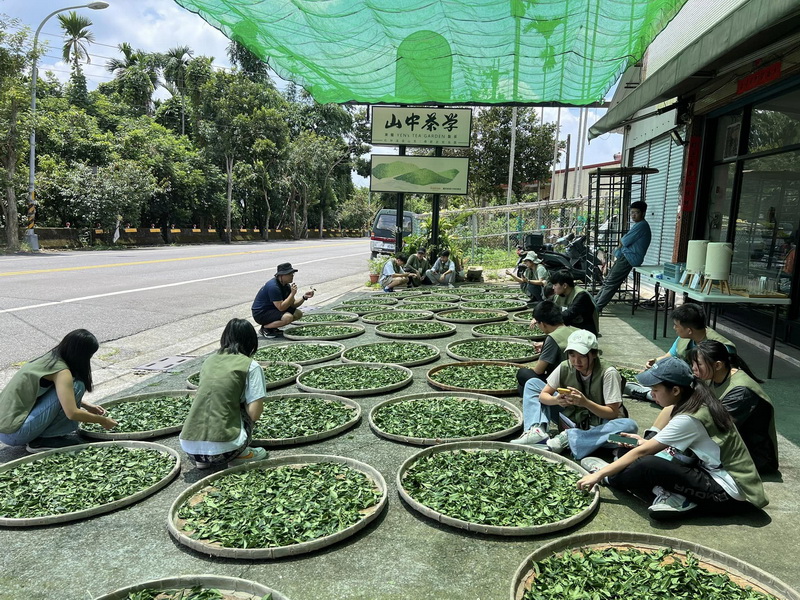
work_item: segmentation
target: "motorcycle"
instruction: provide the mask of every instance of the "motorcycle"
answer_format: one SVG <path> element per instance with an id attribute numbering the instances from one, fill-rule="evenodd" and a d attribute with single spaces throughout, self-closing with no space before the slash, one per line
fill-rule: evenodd
<path id="1" fill-rule="evenodd" d="M 567 270 L 574 279 L 587 283 L 593 280 L 598 284 L 602 284 L 603 278 L 603 268 L 604 264 L 600 257 L 589 251 L 585 243 L 586 236 L 582 235 L 576 237 L 573 232 L 566 236 L 558 239 L 557 244 L 566 244 L 565 252 L 556 252 L 551 244 L 545 244 L 537 251 L 548 271 Z"/>

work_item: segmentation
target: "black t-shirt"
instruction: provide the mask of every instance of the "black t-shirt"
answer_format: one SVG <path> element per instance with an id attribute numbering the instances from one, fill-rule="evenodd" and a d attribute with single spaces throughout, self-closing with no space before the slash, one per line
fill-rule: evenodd
<path id="1" fill-rule="evenodd" d="M 579 293 L 575 298 L 572 304 L 562 314 L 565 324 L 587 330 L 595 334 L 597 334 L 594 318 L 594 313 L 596 309 L 594 302 L 590 294 L 584 291 Z"/>

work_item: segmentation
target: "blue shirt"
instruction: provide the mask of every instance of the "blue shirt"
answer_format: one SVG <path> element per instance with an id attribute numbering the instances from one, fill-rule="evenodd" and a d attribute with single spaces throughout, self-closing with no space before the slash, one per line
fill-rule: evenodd
<path id="1" fill-rule="evenodd" d="M 290 295 L 291 289 L 289 285 L 281 285 L 276 276 L 265 284 L 258 292 L 252 305 L 251 310 L 254 315 L 273 310 L 278 310 L 274 303 L 283 301 Z"/>
<path id="2" fill-rule="evenodd" d="M 646 219 L 633 224 L 627 233 L 622 237 L 621 241 L 623 248 L 615 252 L 616 257 L 624 256 L 630 265 L 634 267 L 642 265 L 651 241 L 651 231 Z"/>

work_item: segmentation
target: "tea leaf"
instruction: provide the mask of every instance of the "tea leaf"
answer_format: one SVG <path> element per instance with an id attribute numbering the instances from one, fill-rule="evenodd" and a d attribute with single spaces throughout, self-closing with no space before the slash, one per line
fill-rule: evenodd
<path id="1" fill-rule="evenodd" d="M 429 372 L 429 376 L 432 380 L 445 385 L 466 389 L 496 390 L 517 389 L 516 375 L 518 367 L 499 365 L 461 365 L 455 364 L 445 366 L 433 373 Z"/>
<path id="2" fill-rule="evenodd" d="M 117 426 L 112 429 L 110 433 L 126 433 L 151 431 L 173 427 L 181 426 L 189 412 L 193 398 L 192 394 L 178 397 L 170 396 L 161 396 L 147 399 L 122 402 L 105 407 L 109 416 L 117 421 Z M 83 423 L 79 426 L 84 430 L 96 432 L 101 432 L 106 430 L 98 423 Z"/>
<path id="3" fill-rule="evenodd" d="M 355 318 L 345 314 L 339 314 L 332 312 L 327 312 L 325 313 L 317 313 L 305 314 L 299 319 L 294 322 L 300 324 L 318 322 L 346 322 Z"/>
<path id="4" fill-rule="evenodd" d="M 380 325 L 376 327 L 376 331 L 397 334 L 406 334 L 410 335 L 421 334 L 431 334 L 442 333 L 453 329 L 445 323 L 429 322 L 424 323 L 414 322 L 394 322 Z"/>
<path id="5" fill-rule="evenodd" d="M 411 362 L 433 357 L 438 355 L 438 350 L 425 344 L 410 342 L 379 342 L 350 348 L 343 353 L 343 358 L 354 361 L 361 362 L 386 363 L 394 364 Z"/>
<path id="6" fill-rule="evenodd" d="M 374 389 L 399 383 L 407 379 L 407 373 L 396 367 L 373 368 L 356 365 L 333 365 L 331 366 L 317 368 L 302 374 L 299 379 L 299 383 L 316 389 L 335 390 L 359 390 Z"/>
<path id="7" fill-rule="evenodd" d="M 318 343 L 294 343 L 286 345 L 264 347 L 257 350 L 253 357 L 257 361 L 270 361 L 301 362 L 329 357 L 334 357 L 339 354 L 341 347 L 338 345 Z"/>
<path id="8" fill-rule="evenodd" d="M 300 327 L 293 328 L 287 332 L 292 336 L 303 337 L 332 337 L 352 334 L 358 332 L 364 331 L 359 327 L 344 325 L 307 325 Z"/>
<path id="9" fill-rule="evenodd" d="M 545 334 L 538 327 L 530 328 L 528 324 L 507 322 L 505 323 L 490 323 L 476 326 L 473 330 L 484 335 L 498 336 L 519 337 L 544 336 Z"/>
<path id="10" fill-rule="evenodd" d="M 531 357 L 536 353 L 532 344 L 523 342 L 517 342 L 494 340 L 487 338 L 453 343 L 449 346 L 449 350 L 456 355 L 477 360 L 511 360 Z"/>
<path id="11" fill-rule="evenodd" d="M 305 398 L 287 397 L 267 397 L 264 401 L 264 409 L 261 417 L 254 427 L 253 434 L 254 439 L 281 439 L 303 437 L 324 432 L 336 428 L 352 419 L 354 414 L 354 409 L 341 403 L 320 398 L 309 397 Z"/>

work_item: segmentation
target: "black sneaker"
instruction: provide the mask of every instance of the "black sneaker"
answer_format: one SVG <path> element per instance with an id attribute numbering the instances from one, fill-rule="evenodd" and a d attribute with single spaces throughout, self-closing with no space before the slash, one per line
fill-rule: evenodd
<path id="1" fill-rule="evenodd" d="M 59 436 L 55 437 L 51 437 L 37 438 L 33 440 L 26 445 L 26 450 L 30 453 L 35 453 L 44 452 L 49 450 L 69 447 L 83 444 L 87 442 L 82 441 L 76 437 L 70 436 Z"/>
<path id="2" fill-rule="evenodd" d="M 653 400 L 648 396 L 649 392 L 646 392 L 638 390 L 631 390 L 627 393 L 630 397 L 636 400 L 646 402 L 653 402 Z"/>
<path id="3" fill-rule="evenodd" d="M 268 339 L 273 339 L 283 337 L 283 333 L 282 330 L 269 328 L 261 327 L 259 334 Z"/>

